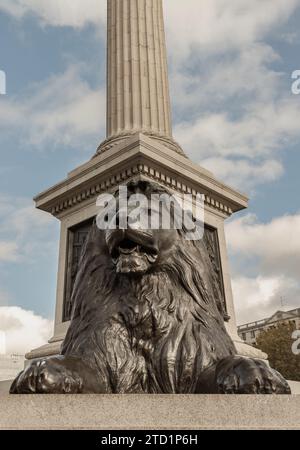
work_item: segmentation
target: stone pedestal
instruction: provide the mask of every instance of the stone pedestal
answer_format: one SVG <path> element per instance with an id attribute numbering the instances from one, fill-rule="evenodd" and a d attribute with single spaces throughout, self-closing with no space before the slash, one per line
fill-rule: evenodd
<path id="1" fill-rule="evenodd" d="M 59 395 L 11 396 L 0 393 L 1 412 L 0 417 L 0 429 L 12 429 L 57 430 L 72 429 L 105 430 L 135 430 L 139 429 L 158 430 L 170 429 L 174 430 L 239 429 L 300 429 L 300 395 L 283 396 L 195 395 L 101 395 L 79 396 Z"/>

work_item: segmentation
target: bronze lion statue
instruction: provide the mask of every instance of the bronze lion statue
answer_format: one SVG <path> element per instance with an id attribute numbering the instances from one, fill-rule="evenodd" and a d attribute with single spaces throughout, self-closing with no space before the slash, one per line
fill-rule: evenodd
<path id="1" fill-rule="evenodd" d="M 225 328 L 223 315 L 220 306 L 220 292 L 217 287 L 211 262 L 203 240 L 186 240 L 184 230 L 170 229 L 138 229 L 134 227 L 101 230 L 94 224 L 86 241 L 73 291 L 73 309 L 71 323 L 62 346 L 61 355 L 32 361 L 12 384 L 10 392 L 16 394 L 49 393 L 167 393 L 289 394 L 291 390 L 284 378 L 264 361 L 238 356 L 233 343 Z M 142 192 L 147 196 L 159 192 L 168 192 L 155 183 L 140 181 L 129 183 L 129 192 Z"/>

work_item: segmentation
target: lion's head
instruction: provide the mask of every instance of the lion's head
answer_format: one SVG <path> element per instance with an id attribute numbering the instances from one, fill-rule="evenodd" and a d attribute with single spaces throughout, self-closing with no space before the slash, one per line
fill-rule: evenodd
<path id="1" fill-rule="evenodd" d="M 114 204 L 116 210 L 110 215 L 110 219 L 104 234 L 106 243 L 117 273 L 141 275 L 158 268 L 161 263 L 166 260 L 174 248 L 179 238 L 177 230 L 171 227 L 172 217 L 174 213 L 174 205 L 166 203 L 164 195 L 168 192 L 157 184 L 142 181 L 129 183 L 127 187 L 127 201 L 125 215 L 125 226 L 122 230 L 119 223 L 122 212 L 119 196 Z M 164 213 L 170 215 L 170 228 L 163 228 L 162 217 Z M 157 225 L 153 222 L 154 215 L 157 220 Z M 141 195 L 144 201 L 141 205 Z M 130 205 L 130 199 L 134 200 Z M 137 211 L 136 204 L 139 203 Z M 112 230 L 110 225 L 114 225 Z"/>

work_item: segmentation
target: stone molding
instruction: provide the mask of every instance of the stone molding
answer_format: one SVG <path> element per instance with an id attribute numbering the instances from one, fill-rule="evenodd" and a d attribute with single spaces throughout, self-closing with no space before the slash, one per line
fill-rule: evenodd
<path id="1" fill-rule="evenodd" d="M 126 141 L 133 136 L 141 133 L 144 135 L 156 140 L 160 142 L 168 148 L 185 157 L 186 156 L 183 150 L 178 143 L 174 140 L 164 135 L 160 135 L 156 133 L 152 132 L 152 133 L 146 130 L 134 130 L 130 132 L 125 131 L 116 135 L 110 137 L 100 144 L 98 148 L 94 157 L 98 156 L 99 154 L 109 150 L 113 148 L 121 142 L 119 141 Z"/>
<path id="2" fill-rule="evenodd" d="M 122 140 L 114 147 L 99 155 L 83 165 L 69 173 L 68 178 L 50 189 L 38 195 L 35 199 L 37 207 L 56 216 L 70 210 L 83 202 L 90 201 L 102 192 L 114 189 L 119 184 L 126 182 L 136 176 L 144 176 L 168 187 L 179 193 L 189 193 L 195 195 L 199 193 L 205 195 L 205 204 L 227 217 L 233 213 L 247 207 L 247 197 L 215 179 L 211 172 L 193 163 L 187 158 L 167 148 L 159 142 L 142 134 L 132 136 L 125 144 Z"/>
<path id="3" fill-rule="evenodd" d="M 195 199 L 197 194 L 202 194 L 188 185 L 177 180 L 173 177 L 166 175 L 162 170 L 158 170 L 146 164 L 136 164 L 134 166 L 117 173 L 113 176 L 109 176 L 101 182 L 95 183 L 90 187 L 69 197 L 51 208 L 51 214 L 55 216 L 68 209 L 76 205 L 112 189 L 138 175 L 145 175 L 146 177 L 164 185 L 169 188 L 183 194 L 191 194 Z M 205 195 L 205 204 L 219 211 L 229 217 L 233 213 L 232 209 L 212 196 L 203 194 Z"/>

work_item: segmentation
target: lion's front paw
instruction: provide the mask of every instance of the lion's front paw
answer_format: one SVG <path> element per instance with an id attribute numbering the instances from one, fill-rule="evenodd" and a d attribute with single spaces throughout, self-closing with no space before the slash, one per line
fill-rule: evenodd
<path id="1" fill-rule="evenodd" d="M 53 357 L 35 361 L 30 364 L 16 379 L 11 386 L 10 393 L 17 394 L 60 394 L 62 393 L 69 394 L 81 393 L 83 381 L 79 374 L 70 370 L 64 366 L 62 357 Z"/>
<path id="2" fill-rule="evenodd" d="M 289 385 L 279 372 L 269 367 L 264 361 L 250 358 L 234 356 L 235 357 L 228 357 L 218 363 L 216 370 L 216 381 L 219 393 L 230 394 L 290 394 L 291 392 Z"/>

